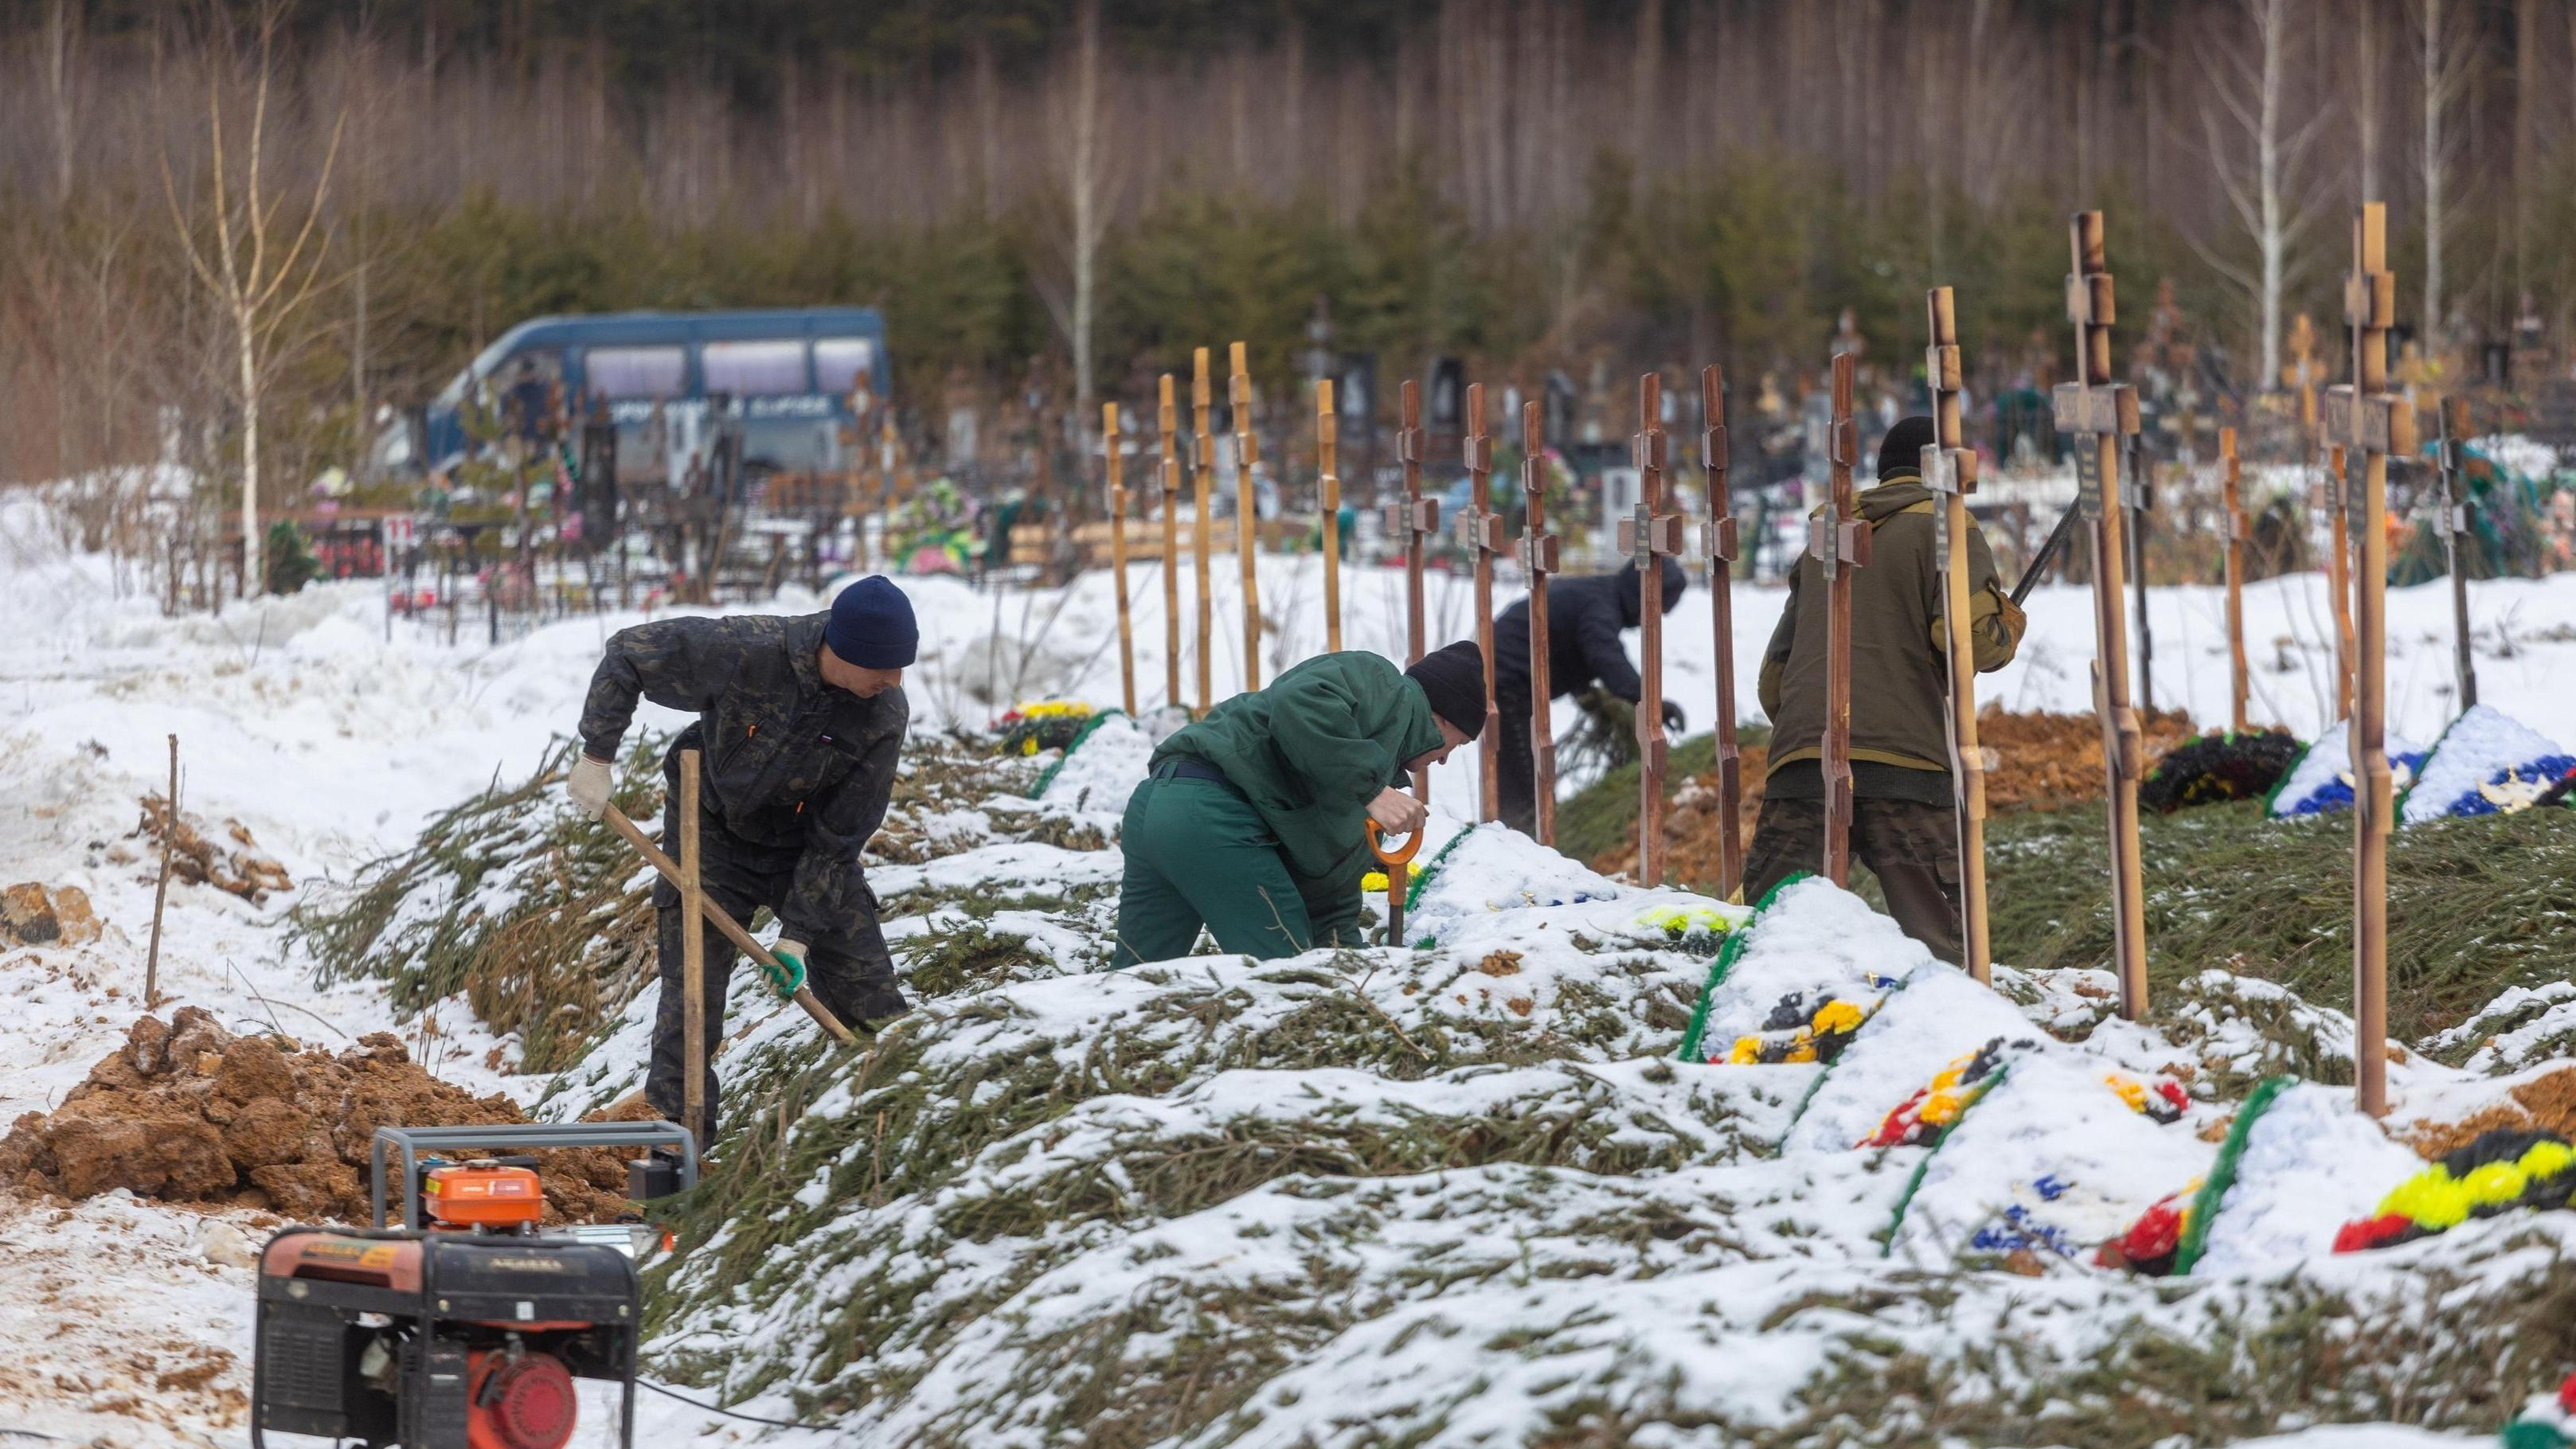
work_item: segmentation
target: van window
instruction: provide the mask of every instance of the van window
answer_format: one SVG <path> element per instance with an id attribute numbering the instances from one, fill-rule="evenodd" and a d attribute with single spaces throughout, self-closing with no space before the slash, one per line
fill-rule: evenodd
<path id="1" fill-rule="evenodd" d="M 772 396 L 806 394 L 805 343 L 800 340 L 706 342 L 701 349 L 701 366 L 706 391 L 741 396 Z"/>
<path id="2" fill-rule="evenodd" d="M 848 394 L 862 375 L 870 373 L 873 359 L 872 340 L 861 338 L 823 338 L 814 343 L 817 391 L 836 396 Z"/>
<path id="3" fill-rule="evenodd" d="M 593 348 L 586 356 L 588 390 L 614 400 L 678 397 L 685 391 L 685 353 L 679 346 Z"/>

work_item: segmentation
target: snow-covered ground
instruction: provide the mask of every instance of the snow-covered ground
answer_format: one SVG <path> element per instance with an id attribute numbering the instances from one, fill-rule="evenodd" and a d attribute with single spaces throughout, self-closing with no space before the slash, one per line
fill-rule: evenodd
<path id="1" fill-rule="evenodd" d="M 923 1051 L 1035 1061 L 1071 1054 L 1118 1022 L 1161 1023 L 1179 998 L 1248 1002 L 1226 1028 L 1249 1064 L 1195 1060 L 1161 1087 L 1074 1092 L 1057 1159 L 1012 1133 L 938 1196 L 959 1212 L 1058 1177 L 1086 1151 L 1117 1160 L 1325 1102 L 1356 1131 L 1558 1112 L 1605 1135 L 1561 1164 L 1440 1166 L 1346 1207 L 1292 1177 L 1165 1217 L 1126 1203 L 1031 1246 L 960 1235 L 942 1300 L 986 1317 L 902 1344 L 915 1392 L 854 1414 L 846 1434 L 774 1434 L 768 1443 L 1043 1442 L 1045 1408 L 995 1386 L 1078 1367 L 1047 1335 L 1253 1286 L 1293 1298 L 1314 1275 L 1352 1286 L 1350 1308 L 1201 1443 L 1371 1442 L 1369 1424 L 1408 1425 L 1424 1443 L 1518 1442 L 1586 1392 L 1672 1391 L 1635 1409 L 1676 1421 L 1780 1423 L 1798 1386 L 1847 1362 L 1862 1317 L 1911 1348 L 1967 1333 L 2030 1333 L 2042 1360 L 2109 1352 L 2126 1324 L 2190 1333 L 2201 1315 L 2260 1302 L 2273 1279 L 2402 1315 L 2424 1264 L 2473 1282 L 2531 1270 L 2571 1229 L 2551 1219 L 2520 1240 L 2491 1225 L 2363 1260 L 2316 1258 L 2314 1210 L 2274 1242 L 2232 1241 L 2242 1269 L 2182 1299 L 2083 1269 L 2034 1278 L 1957 1269 L 1953 1226 L 2027 1194 L 2045 1134 L 2099 1126 L 2100 1189 L 2081 1221 L 2131 1214 L 2208 1146 L 2139 1132 L 2115 1099 L 2062 1106 L 2097 1068 L 2152 1075 L 2176 1057 L 2175 1043 L 2111 1023 L 2064 1047 L 2041 1028 L 2089 1009 L 2077 982 L 2030 983 L 2018 1002 L 1891 956 L 1889 976 L 1920 974 L 1810 1105 L 1811 1066 L 1670 1070 L 1661 994 L 1696 995 L 1697 960 L 1648 939 L 1623 945 L 1649 893 L 1575 900 L 1578 867 L 1502 858 L 1458 870 L 1422 910 L 1438 950 L 1386 954 L 1357 982 L 1209 960 L 1111 979 L 1077 975 L 1091 946 L 1063 912 L 1003 912 L 993 923 L 1031 934 L 1047 975 L 990 992 L 1007 1022 L 922 1014 Z M 572 723 L 601 640 L 636 614 L 574 619 L 493 648 L 385 626 L 380 594 L 356 583 L 176 621 L 113 589 L 106 561 L 66 551 L 31 498 L 0 493 L 0 881 L 82 887 L 107 927 L 97 943 L 0 953 L 0 1122 L 57 1103 L 138 1013 L 154 892 L 136 802 L 164 785 L 169 734 L 179 736 L 186 811 L 243 826 L 299 886 L 258 906 L 207 888 L 173 888 L 159 965 L 163 1001 L 322 1045 L 393 1029 L 449 1081 L 561 1109 L 630 1088 L 651 997 L 567 1079 L 509 1075 L 460 1000 L 400 1021 L 373 981 L 321 988 L 284 940 L 285 911 L 496 779 L 524 779 Z M 57 1210 L 0 1189 L 0 1439 L 14 1429 L 113 1446 L 245 1444 L 250 1277 L 211 1248 L 208 1215 L 114 1195 Z M 1095 573 L 1060 594 L 977 594 L 954 580 L 904 580 L 924 623 L 924 659 L 908 683 L 919 728 L 981 723 L 1016 698 L 1120 699 L 1110 580 Z M 1924 1177 L 1921 1220 L 1879 1245 L 1912 1163 L 1830 1142 L 1942 1066 L 1979 1019 L 2030 1032 L 2039 1053 L 1968 1123 L 1992 1148 Z M 2563 739 L 2576 708 L 2576 577 L 2474 585 L 2483 701 Z M 2312 736 L 2331 708 L 2324 585 L 2303 575 L 2248 590 L 2256 714 Z M 1565 1041 L 1532 1065 L 1498 1047 L 1436 1072 L 1266 1066 L 1257 1026 L 1348 999 L 1387 1025 L 1398 1060 L 1418 1041 Z M 772 1355 L 815 1330 L 813 1296 L 685 1315 L 671 1348 L 727 1358 L 709 1381 L 761 1389 L 737 1408 L 787 1418 L 795 1379 Z M 880 895 L 1115 881 L 1115 853 L 973 840 L 951 858 L 875 872 Z M 2080 590 L 2034 594 L 2030 641 L 1982 695 L 2014 708 L 2087 709 L 2091 613 Z M 2391 594 L 2391 729 L 2429 741 L 2449 718 L 2449 591 L 2441 583 Z M 2224 724 L 2226 651 L 2216 590 L 2155 590 L 2158 701 Z M 1322 646 L 1319 572 L 1313 560 L 1263 559 L 1271 674 Z M 1668 690 L 1704 729 L 1711 695 L 1708 600 L 1696 583 L 1667 623 Z M 1402 654 L 1400 574 L 1346 573 L 1345 644 Z M 925 1246 L 874 1215 L 817 1219 L 854 1274 Z M 1140 706 L 1163 702 L 1161 580 L 1147 563 L 1133 569 Z M 1071 780 L 1083 817 L 1111 817 L 1142 750 L 1108 745 Z M 1737 687 L 1745 715 L 1781 592 L 1738 590 Z M 650 1398 L 638 1443 L 729 1442 L 756 1431 Z M 1472 818 L 1473 749 L 1435 774 L 1433 848 Z M 1241 679 L 1234 579 L 1219 570 L 1213 672 L 1219 698 Z M 2400 1429 L 2334 1428 L 2267 1442 L 2331 1449 L 2467 1442 Z M 727 1051 L 747 1074 L 803 1043 L 792 1014 L 746 1030 Z M 2423 1062 L 2399 1085 L 2448 1111 L 2489 1084 Z M 1472 633 L 1465 580 L 1435 581 L 1431 642 Z M 820 1133 L 862 1095 L 847 1088 L 808 1109 Z M 1323 1223 L 1375 1225 L 1311 1253 Z M 1667 1427 L 1639 1443 L 1721 1442 Z M 2220 1039 L 2237 997 L 2211 988 Z M 1799 1119 L 1814 1151 L 1776 1149 Z M 942 929 L 936 909 L 891 934 Z M 641 728 L 679 722 L 647 705 Z"/>

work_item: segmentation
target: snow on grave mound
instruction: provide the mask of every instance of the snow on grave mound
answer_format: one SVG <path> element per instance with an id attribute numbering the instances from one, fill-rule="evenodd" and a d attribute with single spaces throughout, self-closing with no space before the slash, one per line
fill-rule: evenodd
<path id="1" fill-rule="evenodd" d="M 2322 732 L 2281 779 L 2270 797 L 2268 813 L 2276 819 L 2336 812 L 2350 808 L 2354 799 L 2348 722 L 2339 721 Z M 2391 730 L 2385 740 L 2396 791 L 2405 792 L 2425 754 Z"/>
<path id="2" fill-rule="evenodd" d="M 1154 742 L 1143 724 L 1122 712 L 1112 710 L 1097 715 L 1065 748 L 1065 754 L 1042 777 L 1035 797 L 1048 803 L 1069 802 L 1088 794 L 1091 808 L 1099 809 L 1112 800 L 1122 809 L 1128 792 L 1145 777 Z"/>
<path id="3" fill-rule="evenodd" d="M 2555 743 L 2491 706 L 2478 705 L 2465 712 L 2443 733 L 2400 805 L 2400 824 L 2411 825 L 2446 816 L 2473 816 L 2523 808 L 2544 788 L 2576 767 L 2576 759 Z"/>
<path id="4" fill-rule="evenodd" d="M 1944 1257 L 1963 1251 L 2036 1254 L 2077 1259 L 2118 1234 L 2154 1201 L 2207 1170 L 2214 1156 L 2152 1085 L 2108 1074 L 2097 1058 L 2044 1041 L 2011 1052 L 2003 1076 L 1942 1138 L 1893 1231 L 1892 1255 Z"/>
<path id="5" fill-rule="evenodd" d="M 1640 901 L 1649 893 L 1624 887 L 1499 822 L 1488 822 L 1456 834 L 1426 865 L 1416 865 L 1418 878 L 1408 901 L 1408 934 L 1416 940 L 1445 940 L 1448 931 L 1464 922 L 1496 912 L 1532 907 L 1557 907 L 1634 898 Z"/>
<path id="6" fill-rule="evenodd" d="M 1874 1135 L 1889 1114 L 1955 1060 L 1975 1053 L 1993 1040 L 2017 1041 L 2033 1035 L 2029 1021 L 2000 995 L 1926 953 L 1889 993 L 1823 1077 L 1783 1143 L 1783 1151 L 1846 1151 Z"/>
<path id="7" fill-rule="evenodd" d="M 1828 1007 L 1839 1002 L 1865 1017 L 1906 974 L 1932 961 L 1928 950 L 1853 894 L 1820 877 L 1808 877 L 1778 888 L 1712 967 L 1694 1044 L 1699 1061 L 1766 1060 L 1759 1039 L 1809 1026 L 1811 1044 L 1837 1034 L 1822 1028 L 1856 1025 L 1852 1020 L 1824 1020 Z M 1737 1044 L 1755 1041 L 1749 1052 L 1737 1052 Z"/>
<path id="8" fill-rule="evenodd" d="M 2356 1109 L 2349 1088 L 2292 1082 L 2248 1104 L 2261 1109 L 2243 1132 L 2229 1182 L 2222 1182 L 2214 1208 L 2204 1202 L 2204 1247 L 2189 1271 L 2195 1276 L 2278 1274 L 2305 1258 L 2326 1256 L 2345 1222 L 2370 1217 L 2387 1191 L 2423 1166 L 2419 1159 Z"/>

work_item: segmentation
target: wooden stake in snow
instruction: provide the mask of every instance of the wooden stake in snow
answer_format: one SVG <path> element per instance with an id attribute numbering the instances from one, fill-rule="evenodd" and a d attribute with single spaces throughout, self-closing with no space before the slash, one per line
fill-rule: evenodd
<path id="1" fill-rule="evenodd" d="M 1319 488 L 1322 523 L 1321 542 L 1327 652 L 1341 652 L 1340 555 L 1339 519 L 1340 507 L 1340 480 L 1337 474 L 1337 418 L 1334 407 L 1334 388 L 1331 379 L 1319 379 L 1316 384 Z"/>
<path id="2" fill-rule="evenodd" d="M 1927 383 L 1931 392 L 1937 442 L 1921 452 L 1922 475 L 1938 501 L 1935 513 L 1935 557 L 1943 582 L 1945 648 L 1949 687 L 1951 764 L 1955 795 L 1961 890 L 1961 937 L 1965 966 L 1972 978 L 1982 983 L 1991 979 L 1983 832 L 1986 813 L 1985 774 L 1977 723 L 1974 647 L 1968 623 L 1971 606 L 1970 537 L 1974 527 L 1966 501 L 1978 482 L 1978 454 L 1963 445 L 1960 411 L 1961 369 L 1952 288 L 1933 287 L 1928 295 L 1930 345 L 1927 351 Z"/>
<path id="3" fill-rule="evenodd" d="M 1158 490 L 1162 525 L 1163 588 L 1166 614 L 1165 637 L 1167 706 L 1185 708 L 1182 694 L 1180 601 L 1178 559 L 1178 510 L 1181 493 L 1181 465 L 1177 443 L 1176 379 L 1167 372 L 1159 377 L 1158 420 L 1160 459 Z"/>
<path id="4" fill-rule="evenodd" d="M 1503 547 L 1503 520 L 1490 507 L 1490 477 L 1492 466 L 1492 438 L 1488 433 L 1482 383 L 1467 387 L 1465 430 L 1462 448 L 1470 499 L 1457 520 L 1462 543 L 1473 552 L 1477 642 L 1483 659 L 1486 709 L 1479 737 L 1479 822 L 1499 819 L 1499 714 L 1493 699 L 1495 670 L 1492 609 L 1494 555 Z"/>
<path id="5" fill-rule="evenodd" d="M 1525 530 L 1519 542 L 1519 558 L 1528 578 L 1529 672 L 1531 695 L 1530 741 L 1533 778 L 1535 838 L 1543 845 L 1554 846 L 1556 755 L 1550 706 L 1552 690 L 1548 608 L 1548 577 L 1559 569 L 1558 537 L 1545 531 L 1544 506 L 1546 471 L 1543 443 L 1543 407 L 1538 400 L 1525 401 L 1522 408 L 1523 482 L 1525 497 Z"/>
<path id="6" fill-rule="evenodd" d="M 1131 719 L 1138 714 L 1136 690 L 1126 543 L 1127 495 L 1123 479 L 1123 449 L 1119 426 L 1119 409 L 1115 401 L 1102 404 L 1103 450 L 1111 528 L 1111 548 L 1121 674 L 1123 707 Z"/>
<path id="7" fill-rule="evenodd" d="M 1420 661 L 1425 652 L 1425 571 L 1427 538 L 1438 531 L 1439 500 L 1421 497 L 1421 469 L 1426 457 L 1426 439 L 1422 427 L 1419 383 L 1407 378 L 1400 387 L 1400 425 L 1395 441 L 1402 477 L 1403 496 L 1400 502 L 1386 504 L 1382 517 L 1385 536 L 1405 540 L 1406 555 L 1407 666 Z M 1430 798 L 1428 768 L 1414 771 L 1414 794 L 1427 803 Z"/>
<path id="8" fill-rule="evenodd" d="M 163 917 L 168 884 L 172 867 L 173 844 L 179 830 L 179 790 L 178 739 L 174 732 L 168 736 L 170 763 L 168 806 L 147 961 L 145 1004 L 147 1012 L 158 1007 L 157 976 L 158 957 L 163 931 Z"/>
<path id="9" fill-rule="evenodd" d="M 2082 435 L 2075 448 L 2080 505 L 2092 526 L 2093 576 L 2097 654 L 2094 670 L 2095 707 L 2104 733 L 2112 872 L 2113 919 L 2123 1018 L 2138 1021 L 2147 1009 L 2142 872 L 2138 836 L 2137 791 L 2143 768 L 2140 725 L 2131 701 L 2124 595 L 2127 566 L 2117 499 L 2120 438 L 2139 430 L 2139 413 L 2134 389 L 2111 381 L 2111 331 L 2116 315 L 2114 281 L 2105 264 L 2105 230 L 2100 211 L 2076 213 L 2071 224 L 2072 271 L 2067 280 L 2068 316 L 2075 329 L 2077 380 L 2057 386 L 2053 397 L 2055 424 L 2059 432 Z"/>
<path id="10" fill-rule="evenodd" d="M 1640 474 L 1639 498 L 1632 517 L 1619 522 L 1619 549 L 1636 563 L 1640 585 L 1640 696 L 1633 719 L 1641 765 L 1637 881 L 1650 887 L 1662 884 L 1665 854 L 1661 826 L 1668 746 L 1662 718 L 1662 672 L 1663 560 L 1681 551 L 1681 517 L 1662 513 L 1664 481 L 1669 464 L 1667 435 L 1661 427 L 1661 374 L 1645 373 L 1639 380 L 1639 430 L 1632 438 L 1632 459 Z"/>
<path id="11" fill-rule="evenodd" d="M 2219 446 L 2222 463 L 2222 490 L 2228 530 L 2225 547 L 2226 615 L 2231 661 L 2231 730 L 2241 734 L 2248 729 L 2248 666 L 2244 632 L 2242 596 L 2245 545 L 2250 531 L 2241 493 L 2241 461 L 2238 455 L 2236 431 L 2232 426 L 2220 429 Z"/>
<path id="12" fill-rule="evenodd" d="M 2473 537 L 2470 500 L 2461 451 L 2470 432 L 2467 398 L 2455 395 L 2442 400 L 2435 415 L 2437 457 L 2444 488 L 2444 504 L 2440 516 L 2455 616 L 2455 666 L 2460 709 L 2464 711 L 2478 705 L 2478 690 L 2473 657 L 2467 582 L 2464 570 L 2464 548 Z"/>
<path id="13" fill-rule="evenodd" d="M 1192 391 L 1195 465 L 1196 677 L 1199 714 L 1203 715 L 1213 707 L 1211 652 L 1213 632 L 1211 593 L 1211 490 L 1215 461 L 1212 391 L 1209 348 L 1194 349 Z"/>
<path id="14" fill-rule="evenodd" d="M 1731 585 L 1732 565 L 1739 552 L 1737 523 L 1732 513 L 1728 479 L 1729 459 L 1722 370 L 1712 363 L 1702 373 L 1703 432 L 1702 459 L 1707 472 L 1710 515 L 1702 530 L 1713 621 L 1714 719 L 1720 826 L 1718 895 L 1734 900 L 1743 884 L 1744 844 L 1741 828 L 1742 778 L 1736 719 Z"/>
<path id="15" fill-rule="evenodd" d="M 705 900 L 702 884 L 700 848 L 700 751 L 682 751 L 680 775 L 680 889 L 683 921 L 683 1123 L 696 1137 L 703 1153 L 715 1137 L 706 1111 L 706 1076 L 704 923 L 699 916 Z"/>
<path id="16" fill-rule="evenodd" d="M 1848 885 L 1853 801 L 1849 753 L 1852 703 L 1851 588 L 1854 570 L 1868 564 L 1872 532 L 1856 511 L 1852 471 L 1858 460 L 1858 435 L 1854 415 L 1855 359 L 1851 353 L 1836 353 L 1831 366 L 1831 417 L 1828 436 L 1830 494 L 1817 516 L 1811 518 L 1808 553 L 1818 561 L 1827 587 L 1827 703 L 1821 747 L 1824 802 L 1823 874 L 1837 885 Z"/>
<path id="17" fill-rule="evenodd" d="M 1256 691 L 1261 687 L 1260 644 L 1262 629 L 1256 568 L 1258 514 L 1255 474 L 1258 452 L 1245 342 L 1237 341 L 1230 345 L 1230 411 L 1234 430 L 1237 479 L 1237 529 L 1240 558 L 1244 643 L 1243 690 Z"/>
<path id="18" fill-rule="evenodd" d="M 2418 445 L 2411 404 L 2388 390 L 2387 332 L 2394 319 L 2395 277 L 2387 266 L 2385 205 L 2375 202 L 2362 205 L 2353 227 L 2353 268 L 2346 282 L 2345 305 L 2353 352 L 2352 383 L 2330 388 L 2322 417 L 2330 439 L 2358 456 L 2359 554 L 2356 576 L 2355 700 L 2349 741 L 2355 787 L 2355 1017 L 2358 1105 L 2375 1117 L 2386 1112 L 2386 1005 L 2387 847 L 2394 821 L 2392 772 L 2385 751 L 2387 534 L 2385 524 L 2387 465 L 2391 454 L 2412 455 Z"/>

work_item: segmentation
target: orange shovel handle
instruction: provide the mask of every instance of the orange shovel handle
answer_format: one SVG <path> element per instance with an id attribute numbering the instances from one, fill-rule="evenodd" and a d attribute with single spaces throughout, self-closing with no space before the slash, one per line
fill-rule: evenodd
<path id="1" fill-rule="evenodd" d="M 1399 851 L 1391 852 L 1383 845 L 1381 828 L 1373 818 L 1364 821 L 1372 852 L 1380 864 L 1392 866 L 1408 864 L 1417 854 L 1422 842 L 1422 832 L 1417 830 L 1411 834 Z"/>

